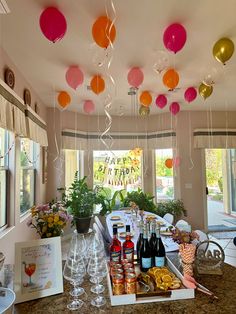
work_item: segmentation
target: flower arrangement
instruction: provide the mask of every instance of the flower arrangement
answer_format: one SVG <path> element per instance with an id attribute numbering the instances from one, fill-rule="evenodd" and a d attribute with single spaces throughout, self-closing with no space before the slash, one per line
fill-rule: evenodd
<path id="1" fill-rule="evenodd" d="M 69 221 L 70 222 L 72 218 L 63 207 L 61 203 L 57 202 L 56 203 L 52 203 L 36 206 L 31 207 L 31 217 L 27 224 L 30 227 L 35 228 L 37 232 L 41 238 L 48 238 L 62 235 L 63 230 Z"/>
<path id="2" fill-rule="evenodd" d="M 180 230 L 177 228 L 171 230 L 172 234 L 172 236 L 173 240 L 179 244 L 190 244 L 195 239 L 199 240 L 199 235 L 195 232 L 189 232 L 182 230 Z"/>

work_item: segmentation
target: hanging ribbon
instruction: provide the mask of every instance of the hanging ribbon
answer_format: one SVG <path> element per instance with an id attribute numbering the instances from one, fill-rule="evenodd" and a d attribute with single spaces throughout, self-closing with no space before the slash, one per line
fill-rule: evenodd
<path id="1" fill-rule="evenodd" d="M 189 113 L 189 157 L 191 165 L 189 168 L 189 170 L 192 170 L 194 167 L 194 163 L 192 159 L 192 136 L 191 123 L 191 119 L 190 110 Z"/>
<path id="2" fill-rule="evenodd" d="M 4 159 L 10 152 L 14 146 L 15 144 L 15 140 L 14 140 L 11 145 L 8 149 L 4 154 L 5 155 L 0 155 L 0 159 Z"/>

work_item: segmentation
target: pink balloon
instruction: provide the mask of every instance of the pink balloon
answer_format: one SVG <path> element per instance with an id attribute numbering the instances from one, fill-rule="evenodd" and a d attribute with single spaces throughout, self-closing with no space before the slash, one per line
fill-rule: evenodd
<path id="1" fill-rule="evenodd" d="M 40 23 L 40 27 L 42 32 L 46 38 L 54 43 L 57 41 L 61 40 L 64 36 L 66 32 L 67 28 L 67 24 L 66 20 L 64 16 L 57 8 L 53 7 L 48 7 L 41 13 L 39 23 Z"/>
<path id="2" fill-rule="evenodd" d="M 164 33 L 163 37 L 163 41 L 166 48 L 171 51 L 175 53 L 176 53 L 182 49 L 185 44 L 187 36 L 186 30 L 185 29 L 181 24 L 175 23 L 167 27 Z"/>
<path id="3" fill-rule="evenodd" d="M 173 158 L 173 166 L 177 168 L 178 166 L 179 168 L 180 162 L 180 157 L 176 156 L 178 157 Z"/>
<path id="4" fill-rule="evenodd" d="M 144 75 L 141 69 L 137 67 L 133 67 L 129 72 L 127 78 L 129 84 L 133 87 L 137 88 L 142 84 L 144 79 Z"/>
<path id="5" fill-rule="evenodd" d="M 83 72 L 80 70 L 78 66 L 73 66 L 69 67 L 66 73 L 66 80 L 69 86 L 76 90 L 77 87 L 83 83 L 84 77 Z"/>
<path id="6" fill-rule="evenodd" d="M 170 108 L 169 106 L 170 112 L 174 115 L 176 115 L 180 110 L 180 106 L 177 102 L 173 102 L 172 104 L 171 102 Z"/>
<path id="7" fill-rule="evenodd" d="M 184 97 L 186 101 L 190 103 L 191 102 L 197 97 L 197 92 L 195 88 L 194 87 L 190 87 L 188 88 L 187 88 L 184 94 Z"/>
<path id="8" fill-rule="evenodd" d="M 93 101 L 89 100 L 86 100 L 84 103 L 84 104 L 83 108 L 85 113 L 89 114 L 93 112 L 94 112 L 95 108 L 95 103 L 94 105 Z"/>
<path id="9" fill-rule="evenodd" d="M 160 94 L 160 95 L 157 96 L 156 100 L 156 104 L 159 108 L 163 109 L 166 105 L 167 103 L 167 99 L 165 95 Z"/>

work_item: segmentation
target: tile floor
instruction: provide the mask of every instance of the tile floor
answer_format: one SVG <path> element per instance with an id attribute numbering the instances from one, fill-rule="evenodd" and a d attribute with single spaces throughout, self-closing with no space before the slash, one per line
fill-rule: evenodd
<path id="1" fill-rule="evenodd" d="M 236 267 L 236 247 L 233 242 L 233 239 L 217 239 L 210 235 L 209 234 L 209 238 L 214 241 L 218 243 L 223 249 L 225 254 L 225 262 L 235 267 Z"/>

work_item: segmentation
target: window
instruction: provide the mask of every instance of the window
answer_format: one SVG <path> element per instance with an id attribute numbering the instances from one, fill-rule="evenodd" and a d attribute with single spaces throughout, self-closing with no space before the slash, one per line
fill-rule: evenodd
<path id="1" fill-rule="evenodd" d="M 82 159 L 83 161 L 82 154 L 84 152 L 77 150 L 65 150 L 65 183 L 66 189 L 70 186 L 74 179 L 74 177 L 77 170 L 79 172 L 79 176 L 81 179 L 82 175 Z"/>
<path id="2" fill-rule="evenodd" d="M 156 172 L 156 195 L 157 201 L 167 200 L 170 199 L 174 199 L 174 190 L 173 169 L 173 150 L 171 149 L 159 149 L 155 150 Z"/>
<path id="3" fill-rule="evenodd" d="M 125 189 L 128 191 L 132 191 L 142 187 L 142 150 L 137 148 L 131 151 L 124 150 L 114 151 L 94 151 L 93 156 L 94 186 L 101 186 L 106 187 L 111 189 L 112 194 L 117 190 Z"/>
<path id="4" fill-rule="evenodd" d="M 31 140 L 25 138 L 21 140 L 20 163 L 21 163 L 20 176 L 20 211 L 21 215 L 27 211 L 34 205 L 35 201 L 35 194 L 36 164 L 38 161 L 37 148 L 38 144 L 37 144 Z"/>
<path id="5" fill-rule="evenodd" d="M 8 160 L 8 153 L 5 157 L 5 155 L 9 148 L 9 132 L 4 129 L 0 128 L 0 157 L 1 155 L 0 162 L 0 228 L 4 227 L 7 223 L 7 205 L 6 207 L 7 201 L 7 180 Z"/>

